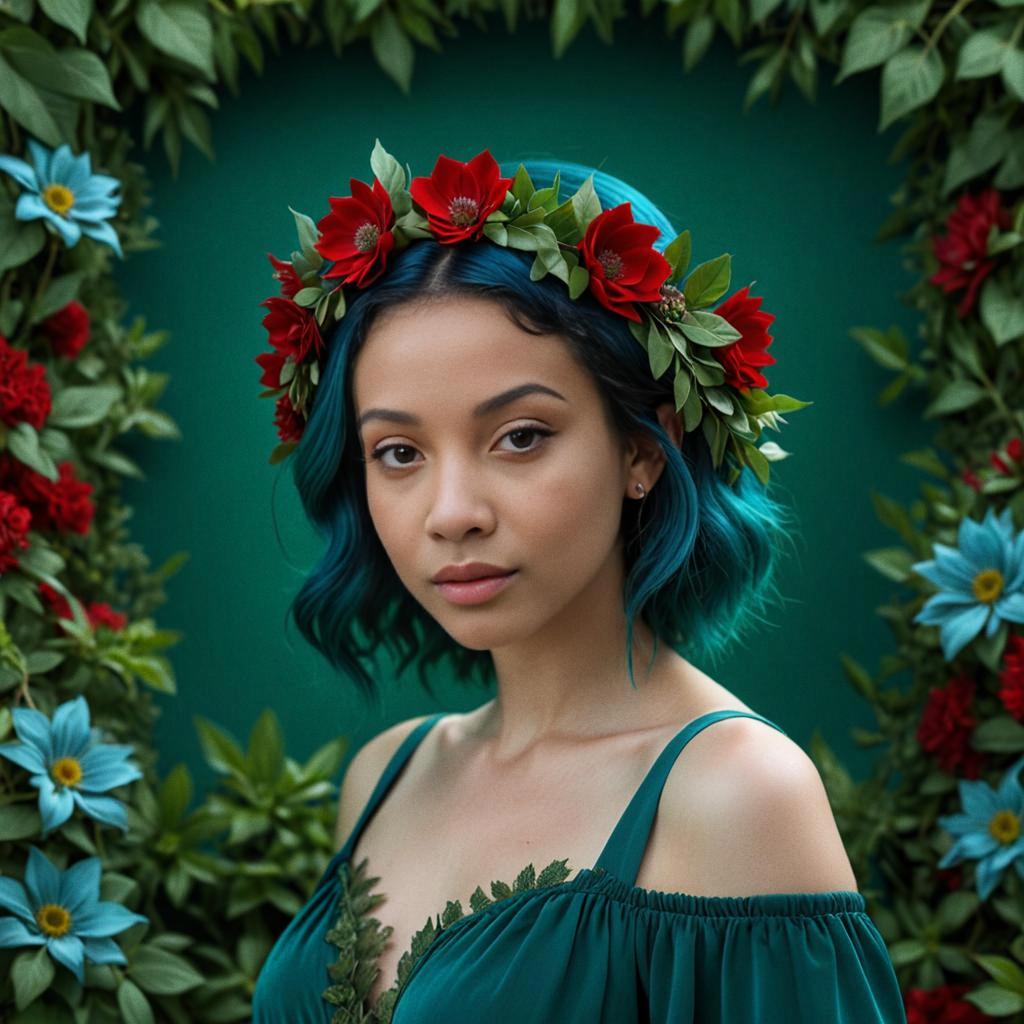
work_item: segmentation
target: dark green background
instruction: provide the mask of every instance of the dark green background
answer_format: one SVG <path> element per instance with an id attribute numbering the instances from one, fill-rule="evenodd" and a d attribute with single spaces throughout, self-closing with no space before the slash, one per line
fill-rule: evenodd
<path id="1" fill-rule="evenodd" d="M 225 91 L 214 121 L 215 165 L 187 144 L 178 180 L 173 179 L 159 142 L 134 156 L 147 165 L 163 249 L 133 255 L 116 272 L 134 313 L 173 338 L 148 364 L 173 376 L 161 404 L 183 428 L 183 443 L 134 440 L 129 447 L 149 474 L 144 483 L 128 482 L 127 499 L 136 509 L 134 533 L 156 563 L 184 548 L 192 560 L 168 585 L 169 602 L 157 614 L 161 626 L 183 630 L 186 639 L 169 652 L 179 682 L 178 697 L 157 697 L 164 711 L 156 730 L 163 772 L 184 759 L 202 787 L 209 781 L 191 718 L 201 712 L 243 739 L 264 706 L 273 707 L 284 726 L 288 753 L 301 760 L 333 735 L 349 736 L 348 754 L 394 720 L 437 709 L 408 674 L 381 673 L 384 713 L 373 714 L 284 619 L 288 603 L 318 551 L 286 471 L 266 462 L 275 441 L 272 400 L 260 400 L 256 355 L 268 348 L 259 301 L 277 292 L 265 253 L 287 259 L 297 240 L 288 204 L 317 220 L 328 212 L 328 195 L 349 195 L 349 177 L 372 181 L 369 158 L 375 137 L 415 174 L 429 174 L 439 153 L 465 161 L 486 147 L 499 160 L 544 156 L 589 163 L 636 184 L 667 212 L 677 230 L 692 229 L 695 264 L 728 251 L 734 259 L 731 293 L 750 281 L 775 319 L 768 389 L 815 401 L 770 438 L 795 454 L 772 468 L 782 496 L 800 517 L 799 557 L 786 559 L 779 585 L 787 600 L 732 658 L 707 671 L 806 747 L 815 726 L 861 778 L 872 754 L 855 748 L 849 729 L 874 726 L 873 715 L 846 681 L 838 656 L 846 651 L 871 670 L 891 645 L 889 630 L 874 611 L 893 588 L 863 561 L 862 552 L 895 542 L 873 514 L 871 488 L 903 501 L 915 495 L 917 473 L 898 462 L 898 453 L 927 443 L 918 397 L 881 410 L 876 395 L 890 379 L 848 335 L 851 325 L 900 326 L 914 339 L 917 315 L 897 298 L 913 282 L 896 243 L 873 242 L 904 169 L 886 162 L 899 131 L 877 135 L 877 76 L 864 74 L 833 87 L 834 68 L 825 67 L 813 105 L 789 83 L 777 107 L 763 98 L 745 115 L 741 103 L 754 68 L 722 37 L 692 73 L 683 72 L 680 39 L 668 40 L 660 18 L 634 16 L 616 26 L 616 44 L 609 48 L 587 27 L 561 59 L 553 58 L 545 22 L 526 23 L 512 36 L 495 15 L 485 33 L 466 22 L 441 54 L 420 49 L 408 98 L 377 66 L 366 42 L 346 49 L 339 61 L 327 48 L 270 54 L 265 75 L 244 74 L 240 99 Z M 466 710 L 488 698 L 443 681 L 437 688 L 447 710 Z"/>

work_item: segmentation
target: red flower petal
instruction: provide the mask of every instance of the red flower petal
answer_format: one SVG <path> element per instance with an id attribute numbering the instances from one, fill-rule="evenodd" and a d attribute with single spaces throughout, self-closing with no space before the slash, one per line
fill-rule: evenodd
<path id="1" fill-rule="evenodd" d="M 389 193 L 375 176 L 372 188 L 354 177 L 350 179 L 351 197 L 329 197 L 331 212 L 317 223 L 321 237 L 314 247 L 326 259 L 334 261 L 332 269 L 321 276 L 325 279 L 341 278 L 341 283 L 364 288 L 381 276 L 386 268 L 387 258 L 394 247 L 394 236 L 391 230 L 396 220 Z"/>
<path id="2" fill-rule="evenodd" d="M 769 383 L 757 368 L 773 364 L 777 361 L 766 350 L 773 340 L 767 329 L 776 317 L 759 309 L 763 298 L 750 296 L 748 285 L 738 291 L 713 310 L 739 332 L 742 336 L 730 345 L 710 349 L 726 370 L 726 384 L 747 393 L 751 387 L 766 388 Z"/>

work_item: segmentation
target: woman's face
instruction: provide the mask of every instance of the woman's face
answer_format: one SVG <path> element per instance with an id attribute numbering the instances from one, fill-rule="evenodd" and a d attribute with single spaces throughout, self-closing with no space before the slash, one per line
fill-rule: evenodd
<path id="1" fill-rule="evenodd" d="M 473 649 L 491 650 L 531 636 L 561 615 L 585 614 L 597 594 L 618 593 L 623 569 L 619 536 L 622 502 L 632 484 L 629 444 L 623 449 L 605 417 L 597 389 L 558 336 L 524 333 L 496 303 L 477 297 L 450 297 L 386 310 L 373 324 L 353 367 L 353 396 L 363 458 L 369 511 L 383 547 L 408 591 L 458 643 Z M 506 587 L 478 604 L 455 604 L 431 579 L 443 567 L 472 561 L 488 562 L 516 573 Z M 503 394 L 535 384 L 544 389 L 501 402 Z"/>

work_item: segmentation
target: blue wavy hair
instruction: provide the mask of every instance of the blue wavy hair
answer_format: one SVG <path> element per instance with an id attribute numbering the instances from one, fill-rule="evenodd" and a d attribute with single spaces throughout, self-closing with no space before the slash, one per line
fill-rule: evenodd
<path id="1" fill-rule="evenodd" d="M 362 457 L 351 397 L 351 369 L 378 311 L 403 303 L 447 295 L 485 296 L 499 304 L 523 331 L 560 335 L 597 385 L 605 411 L 624 446 L 630 435 L 648 432 L 663 448 L 667 461 L 657 484 L 642 502 L 623 498 L 622 529 L 625 558 L 623 604 L 627 627 L 626 665 L 633 688 L 633 623 L 639 615 L 656 636 L 689 657 L 716 661 L 778 594 L 775 579 L 780 542 L 789 538 L 789 514 L 746 467 L 733 487 L 727 483 L 727 463 L 716 471 L 702 430 L 688 432 L 677 447 L 658 421 L 656 406 L 673 400 L 671 374 L 653 381 L 647 355 L 622 318 L 603 308 L 588 291 L 572 301 L 563 282 L 550 275 L 530 281 L 533 254 L 481 241 L 449 245 L 421 238 L 393 256 L 387 272 L 368 288 L 355 293 L 332 337 L 304 435 L 289 461 L 305 512 L 326 544 L 322 555 L 302 583 L 289 608 L 302 635 L 342 674 L 353 679 L 365 698 L 380 706 L 376 681 L 366 667 L 381 649 L 397 658 L 399 672 L 414 662 L 423 688 L 434 697 L 427 668 L 447 657 L 458 679 L 487 689 L 495 682 L 492 654 L 459 646 L 405 589 L 379 540 L 368 511 Z M 662 211 L 626 182 L 584 164 L 522 160 L 536 188 L 549 186 L 560 169 L 560 194 L 572 195 L 591 174 L 603 209 L 629 201 L 635 220 L 661 228 L 655 247 L 661 250 L 678 234 Z M 514 176 L 520 162 L 502 163 L 502 175 Z"/>

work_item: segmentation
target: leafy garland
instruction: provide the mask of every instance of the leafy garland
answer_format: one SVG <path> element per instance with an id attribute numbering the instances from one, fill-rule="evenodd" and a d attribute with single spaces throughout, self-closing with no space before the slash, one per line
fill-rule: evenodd
<path id="1" fill-rule="evenodd" d="M 403 953 L 398 963 L 397 978 L 392 987 L 382 992 L 373 1006 L 365 1009 L 372 986 L 380 971 L 377 962 L 393 930 L 391 926 L 381 928 L 381 922 L 369 912 L 387 897 L 371 892 L 380 877 L 367 877 L 368 857 L 354 868 L 344 860 L 337 869 L 340 886 L 337 919 L 324 938 L 339 949 L 338 960 L 327 968 L 333 983 L 323 993 L 323 998 L 336 1008 L 330 1024 L 390 1024 L 395 1003 L 415 964 L 442 931 L 465 915 L 460 900 L 449 900 L 442 913 L 435 918 L 428 918 L 424 926 L 413 935 L 409 949 Z M 552 861 L 538 876 L 532 863 L 523 868 L 511 886 L 501 881 L 491 881 L 491 899 L 477 886 L 470 898 L 471 913 L 475 914 L 488 906 L 522 892 L 559 884 L 571 874 L 566 859 Z"/>

